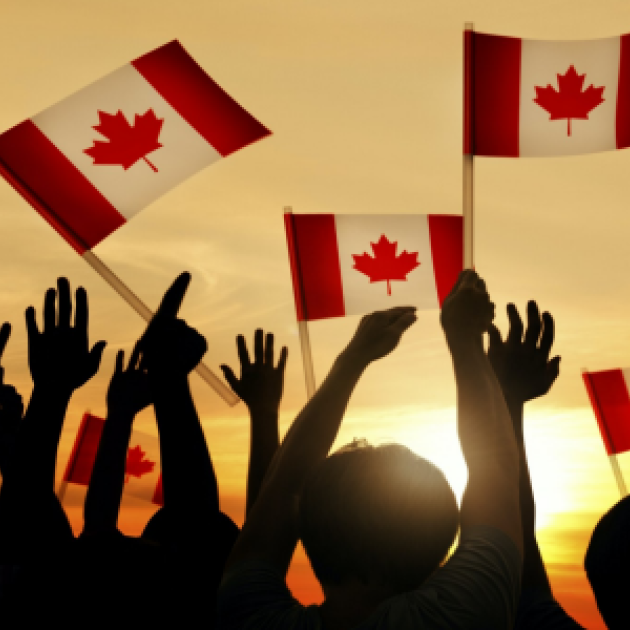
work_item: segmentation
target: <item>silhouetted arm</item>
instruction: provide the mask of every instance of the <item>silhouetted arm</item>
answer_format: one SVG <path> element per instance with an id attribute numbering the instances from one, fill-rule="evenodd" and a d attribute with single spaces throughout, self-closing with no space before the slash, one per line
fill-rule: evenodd
<path id="1" fill-rule="evenodd" d="M 11 459 L 13 455 L 17 433 L 23 413 L 23 403 L 22 398 L 13 386 L 4 384 L 4 368 L 0 366 L 0 475 L 5 475 Z M 0 360 L 9 338 L 11 331 L 11 327 L 9 323 L 4 323 L 0 329 Z"/>
<path id="2" fill-rule="evenodd" d="M 284 374 L 288 352 L 286 346 L 282 348 L 277 367 L 274 367 L 274 335 L 268 332 L 263 346 L 263 329 L 256 329 L 254 341 L 254 363 L 251 362 L 244 337 L 240 334 L 237 338 L 237 347 L 241 368 L 241 376 L 238 380 L 231 368 L 226 365 L 221 366 L 227 381 L 233 390 L 246 404 L 250 414 L 251 425 L 250 452 L 247 485 L 246 518 L 250 512 L 259 494 L 267 470 L 279 446 L 278 415 L 283 388 Z"/>
<path id="3" fill-rule="evenodd" d="M 67 519 L 53 492 L 57 449 L 67 407 L 72 393 L 96 374 L 106 342 L 98 342 L 90 351 L 88 340 L 88 309 L 87 294 L 83 288 L 76 289 L 75 326 L 71 325 L 72 306 L 68 281 L 64 278 L 58 278 L 58 292 L 51 288 L 45 293 L 43 331 L 38 329 L 33 306 L 26 310 L 29 354 L 29 365 L 34 383 L 33 391 L 24 419 L 20 424 L 13 457 L 5 478 L 0 496 L 0 520 L 13 527 L 15 532 L 26 540 L 37 536 L 56 535 L 52 532 L 71 534 Z"/>
<path id="4" fill-rule="evenodd" d="M 160 439 L 162 478 L 165 509 L 177 518 L 177 523 L 172 522 L 183 531 L 188 531 L 192 528 L 203 529 L 219 512 L 218 486 L 212 463 L 203 432 L 190 390 L 188 376 L 201 360 L 207 349 L 206 339 L 182 320 L 175 319 L 190 280 L 190 274 L 182 273 L 166 293 L 156 314 L 139 343 L 139 348 L 143 355 L 141 366 L 147 368 Z"/>
<path id="5" fill-rule="evenodd" d="M 91 476 L 84 507 L 84 527 L 83 534 L 89 535 L 116 532 L 118 515 L 124 484 L 127 453 L 134 419 L 137 414 L 151 403 L 147 373 L 139 369 L 140 354 L 136 346 L 131 356 L 127 369 L 123 369 L 124 361 L 124 350 L 117 353 L 115 370 L 107 394 L 107 403 L 108 411 Z"/>
<path id="6" fill-rule="evenodd" d="M 266 559 L 286 574 L 297 541 L 296 520 L 296 507 L 300 492 L 309 474 L 327 455 L 335 439 L 352 392 L 364 370 L 371 362 L 387 355 L 396 347 L 403 333 L 416 320 L 414 307 L 399 307 L 365 316 L 347 347 L 338 357 L 325 380 L 294 421 L 277 453 L 266 476 L 264 485 L 228 561 L 228 568 L 241 561 L 257 558 Z"/>
<path id="7" fill-rule="evenodd" d="M 455 286 L 444 302 L 441 315 L 441 322 L 452 357 L 457 388 L 458 432 L 463 454 L 468 467 L 469 476 L 460 511 L 462 532 L 479 525 L 491 526 L 502 531 L 510 537 L 522 555 L 522 533 L 518 495 L 518 480 L 519 476 L 518 453 L 510 416 L 498 382 L 483 348 L 482 334 L 488 330 L 494 317 L 494 305 L 490 300 L 485 284 L 474 271 L 466 270 L 461 273 Z"/>

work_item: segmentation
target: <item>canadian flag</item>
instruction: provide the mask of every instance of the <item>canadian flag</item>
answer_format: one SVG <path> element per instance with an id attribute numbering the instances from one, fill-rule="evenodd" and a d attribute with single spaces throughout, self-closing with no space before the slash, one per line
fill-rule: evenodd
<path id="1" fill-rule="evenodd" d="M 599 427 L 608 456 L 630 450 L 630 368 L 625 369 L 616 369 L 594 372 L 583 372 L 583 378 Z"/>
<path id="2" fill-rule="evenodd" d="M 404 305 L 411 305 L 423 309 L 439 308 L 463 268 L 463 217 L 453 215 L 394 215 L 293 214 L 286 213 L 285 222 L 294 292 L 298 320 L 312 320 L 364 313 Z"/>
<path id="3" fill-rule="evenodd" d="M 124 493 L 163 506 L 162 482 L 160 468 L 160 460 L 159 439 L 155 436 L 139 431 L 133 430 L 126 460 Z M 81 421 L 67 466 L 62 481 L 85 486 L 89 484 L 105 421 L 105 420 L 85 412 Z"/>
<path id="4" fill-rule="evenodd" d="M 123 67 L 0 135 L 0 172 L 63 237 L 81 254 L 97 244 L 151 202 L 202 168 L 271 133 L 221 89 L 197 64 L 177 41 L 172 41 Z"/>
<path id="5" fill-rule="evenodd" d="M 554 156 L 587 153 L 630 147 L 630 35 L 582 41 L 542 41 L 492 35 L 465 31 L 465 64 L 464 153 L 488 156 Z"/>

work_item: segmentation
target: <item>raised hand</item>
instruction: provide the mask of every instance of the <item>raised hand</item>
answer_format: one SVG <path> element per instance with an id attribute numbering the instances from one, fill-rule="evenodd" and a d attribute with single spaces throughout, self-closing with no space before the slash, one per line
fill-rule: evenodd
<path id="1" fill-rule="evenodd" d="M 0 366 L 0 434 L 3 436 L 14 435 L 17 430 L 19 422 L 23 414 L 23 403 L 22 398 L 13 386 L 4 384 L 4 368 Z M 11 331 L 11 325 L 5 322 L 0 329 L 0 361 L 6 347 Z"/>
<path id="2" fill-rule="evenodd" d="M 264 337 L 263 329 L 256 329 L 254 339 L 254 362 L 251 362 L 244 336 L 237 335 L 237 348 L 241 369 L 240 379 L 238 379 L 231 368 L 225 364 L 220 366 L 228 383 L 236 394 L 246 403 L 252 414 L 263 413 L 277 413 L 282 395 L 285 369 L 288 351 L 285 345 L 281 350 L 278 364 L 274 368 L 274 336 L 271 332 Z"/>
<path id="3" fill-rule="evenodd" d="M 115 370 L 111 380 L 107 394 L 107 404 L 110 416 L 114 415 L 132 418 L 151 403 L 151 395 L 148 376 L 146 372 L 140 368 L 140 351 L 137 343 L 129 360 L 128 366 L 124 370 L 124 351 L 120 350 L 117 354 L 116 359 Z"/>
<path id="4" fill-rule="evenodd" d="M 491 301 L 484 280 L 480 278 L 476 272 L 468 269 L 461 272 L 453 288 L 443 303 L 440 318 L 443 329 L 448 340 L 463 339 L 474 339 L 480 343 L 482 334 L 488 330 L 494 317 L 494 305 Z"/>
<path id="5" fill-rule="evenodd" d="M 138 349 L 142 352 L 141 369 L 146 368 L 150 371 L 173 375 L 187 376 L 198 364 L 207 350 L 207 342 L 203 336 L 180 319 L 176 318 L 191 278 L 189 272 L 183 272 L 173 283 L 166 292 L 159 307 L 138 344 Z"/>
<path id="6" fill-rule="evenodd" d="M 81 287 L 77 288 L 74 323 L 71 327 L 71 314 L 72 308 L 69 281 L 62 277 L 57 280 L 57 291 L 51 287 L 45 294 L 43 314 L 43 332 L 39 330 L 36 320 L 35 309 L 31 306 L 26 311 L 26 322 L 28 337 L 29 366 L 35 386 L 49 386 L 69 395 L 95 375 L 98 370 L 106 341 L 98 341 L 90 351 L 88 339 L 88 302 L 86 290 Z"/>
<path id="7" fill-rule="evenodd" d="M 536 301 L 529 301 L 527 307 L 527 328 L 523 337 L 523 323 L 515 304 L 508 304 L 507 310 L 510 326 L 508 336 L 504 342 L 499 331 L 493 324 L 489 329 L 489 340 L 488 357 L 508 403 L 521 405 L 525 402 L 539 397 L 547 393 L 555 381 L 559 373 L 560 356 L 549 359 L 551 349 L 554 339 L 554 320 L 548 312 L 544 312 L 541 317 Z"/>
<path id="8" fill-rule="evenodd" d="M 377 311 L 367 315 L 362 318 L 354 335 L 344 352 L 356 358 L 366 365 L 389 354 L 398 344 L 402 335 L 416 320 L 416 307 L 408 306 L 401 306 L 382 311 Z"/>

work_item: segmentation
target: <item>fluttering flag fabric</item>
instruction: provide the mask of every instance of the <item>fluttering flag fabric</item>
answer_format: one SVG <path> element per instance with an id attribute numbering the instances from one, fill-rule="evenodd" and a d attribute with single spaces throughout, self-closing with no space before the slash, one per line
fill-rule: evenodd
<path id="1" fill-rule="evenodd" d="M 401 305 L 411 305 L 423 309 L 439 308 L 463 268 L 463 218 L 455 215 L 395 215 L 285 214 L 285 225 L 298 321 L 303 321 L 365 313 Z"/>
<path id="2" fill-rule="evenodd" d="M 163 506 L 162 482 L 161 478 L 159 441 L 157 437 L 134 429 L 132 433 L 126 461 L 124 493 Z M 81 421 L 70 457 L 62 481 L 85 486 L 89 484 L 105 420 L 85 412 Z"/>
<path id="3" fill-rule="evenodd" d="M 552 41 L 523 39 L 465 31 L 465 82 L 464 153 L 486 156 L 527 157 L 579 154 L 625 148 L 630 146 L 630 35 L 581 41 Z"/>
<path id="4" fill-rule="evenodd" d="M 177 41 L 172 41 L 124 66 L 0 135 L 0 174 L 81 254 L 93 247 L 154 200 L 204 167 L 271 133 L 215 83 Z"/>
<path id="5" fill-rule="evenodd" d="M 618 454 L 630 450 L 630 368 L 616 369 L 594 372 L 584 372 L 583 377 L 586 387 L 599 427 L 606 450 L 608 455 Z"/>

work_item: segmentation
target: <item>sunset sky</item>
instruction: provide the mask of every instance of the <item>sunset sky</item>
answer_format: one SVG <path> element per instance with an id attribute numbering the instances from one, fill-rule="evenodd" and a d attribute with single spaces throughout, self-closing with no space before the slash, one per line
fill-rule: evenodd
<path id="1" fill-rule="evenodd" d="M 605 37 L 630 32 L 630 3 L 619 0 L 533 0 L 507 3 L 503 0 L 320 0 L 316 1 L 122 0 L 0 0 L 0 133 L 135 58 L 176 38 L 213 78 L 274 134 L 205 169 L 158 200 L 94 249 L 96 254 L 153 308 L 178 272 L 190 270 L 193 279 L 180 314 L 208 338 L 207 364 L 218 373 L 221 362 L 238 368 L 234 336 L 243 332 L 251 342 L 256 326 L 275 333 L 278 345 L 288 345 L 289 357 L 281 415 L 283 432 L 306 400 L 282 214 L 285 205 L 303 213 L 462 213 L 462 28 L 470 20 L 478 31 L 522 37 L 561 40 Z M 557 598 L 584 626 L 603 629 L 581 565 L 593 525 L 620 496 L 581 380 L 581 371 L 630 366 L 630 213 L 630 150 L 571 157 L 516 159 L 479 158 L 475 160 L 476 265 L 496 303 L 498 326 L 506 331 L 505 303 L 513 300 L 522 312 L 532 298 L 556 318 L 555 353 L 562 356 L 560 377 L 549 395 L 526 408 L 526 437 L 537 504 L 539 540 Z M 28 399 L 32 385 L 26 361 L 24 309 L 32 303 L 40 312 L 44 292 L 62 274 L 89 291 L 91 341 L 109 341 L 99 374 L 72 398 L 58 454 L 58 472 L 65 467 L 82 412 L 105 415 L 105 394 L 118 348 L 130 349 L 144 327 L 140 319 L 5 181 L 1 180 L 0 319 L 12 322 L 14 331 L 3 359 L 6 377 Z M 460 497 L 467 477 L 455 433 L 455 392 L 451 365 L 435 311 L 423 311 L 394 354 L 369 368 L 354 394 L 338 444 L 363 436 L 372 442 L 399 441 L 441 466 Z M 223 510 L 242 523 L 250 421 L 243 403 L 229 407 L 194 374 L 191 383 L 218 476 Z M 357 316 L 310 324 L 316 376 L 319 383 L 360 320 Z M 297 554 L 289 584 L 302 602 L 319 601 L 319 590 L 302 555 Z M 119 525 L 125 533 L 138 534 L 154 509 L 137 499 L 124 499 Z M 76 532 L 81 530 L 84 489 L 71 487 L 65 501 Z M 152 410 L 138 418 L 136 428 L 156 434 Z M 621 456 L 621 465 L 630 483 L 630 458 Z"/>

